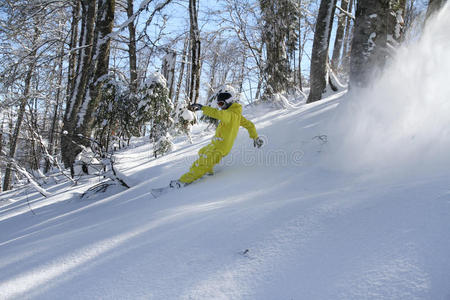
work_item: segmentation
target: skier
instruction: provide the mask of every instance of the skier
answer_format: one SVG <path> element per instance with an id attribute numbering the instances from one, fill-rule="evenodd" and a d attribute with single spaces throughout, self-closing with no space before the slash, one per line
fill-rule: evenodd
<path id="1" fill-rule="evenodd" d="M 169 183 L 171 188 L 180 188 L 195 181 L 200 178 L 205 174 L 212 173 L 214 165 L 218 164 L 224 156 L 230 152 L 236 138 L 240 126 L 246 128 L 250 137 L 254 142 L 254 147 L 260 148 L 263 144 L 263 140 L 258 135 L 255 127 L 253 123 L 242 116 L 242 107 L 237 101 L 239 100 L 233 87 L 229 85 L 225 85 L 216 92 L 215 97 L 219 110 L 209 106 L 204 106 L 200 104 L 191 104 L 190 110 L 195 111 L 202 110 L 203 114 L 213 118 L 219 120 L 220 122 L 216 130 L 215 135 L 210 144 L 200 149 L 198 153 L 199 157 L 192 165 L 189 171 L 183 175 L 177 180 L 173 180 Z"/>

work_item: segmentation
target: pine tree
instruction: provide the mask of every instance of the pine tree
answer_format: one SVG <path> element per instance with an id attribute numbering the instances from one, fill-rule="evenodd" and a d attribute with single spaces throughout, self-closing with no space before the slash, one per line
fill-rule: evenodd
<path id="1" fill-rule="evenodd" d="M 159 73 L 153 73 L 140 89 L 139 94 L 141 98 L 138 104 L 137 111 L 136 120 L 138 124 L 143 124 L 150 121 L 150 140 L 153 141 L 154 147 L 154 156 L 162 155 L 171 150 L 172 146 L 171 139 L 169 132 L 174 123 L 172 118 L 173 104 L 168 96 L 169 94 L 165 78 Z"/>
<path id="2" fill-rule="evenodd" d="M 102 88 L 101 97 L 95 115 L 94 131 L 96 140 L 108 151 L 110 147 L 111 138 L 122 131 L 120 127 L 121 123 L 120 121 L 123 117 L 122 113 L 127 113 L 127 111 L 122 109 L 123 93 L 120 83 L 114 80 L 114 78 L 109 78 L 104 84 Z"/>
<path id="3" fill-rule="evenodd" d="M 191 128 L 196 122 L 196 115 L 192 111 L 188 110 L 186 101 L 182 100 L 177 103 L 177 106 L 174 111 L 175 126 L 174 124 L 175 133 L 178 134 L 180 133 L 186 135 L 191 144 L 192 142 L 191 136 L 190 134 Z"/>

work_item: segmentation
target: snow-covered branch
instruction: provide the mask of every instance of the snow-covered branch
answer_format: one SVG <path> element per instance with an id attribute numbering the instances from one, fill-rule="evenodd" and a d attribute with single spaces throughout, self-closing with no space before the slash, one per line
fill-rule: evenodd
<path id="1" fill-rule="evenodd" d="M 355 17 L 349 12 L 341 8 L 340 6 L 336 5 L 335 7 L 348 17 L 353 20 L 355 20 Z"/>
<path id="2" fill-rule="evenodd" d="M 23 168 L 17 163 L 15 159 L 11 158 L 10 158 L 2 149 L 1 154 L 12 168 L 13 169 L 18 172 L 26 178 L 30 183 L 36 191 L 37 191 L 45 197 L 48 197 L 52 195 L 52 194 L 43 188 L 42 188 L 38 182 L 34 180 L 33 176 L 24 168 Z"/>

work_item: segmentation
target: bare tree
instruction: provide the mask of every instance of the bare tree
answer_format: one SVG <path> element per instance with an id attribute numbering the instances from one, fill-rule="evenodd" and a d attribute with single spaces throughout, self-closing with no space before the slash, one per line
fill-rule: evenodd
<path id="1" fill-rule="evenodd" d="M 93 113 L 99 101 L 102 84 L 102 77 L 107 74 L 109 62 L 110 36 L 108 36 L 112 31 L 114 18 L 115 0 L 99 0 L 95 1 L 81 0 L 82 14 L 82 21 L 80 47 L 75 84 L 66 108 L 66 113 L 64 119 L 64 125 L 63 129 L 65 132 L 61 139 L 62 153 L 63 160 L 66 167 L 70 167 L 73 175 L 73 165 L 75 161 L 75 157 L 80 153 L 82 149 L 79 145 L 86 144 L 86 140 L 79 136 L 90 136 L 92 128 Z"/>
<path id="2" fill-rule="evenodd" d="M 252 84 L 256 79 L 256 87 L 255 98 L 259 98 L 261 92 L 265 70 L 263 58 L 263 35 L 264 31 L 261 13 L 258 12 L 256 2 L 247 0 L 227 0 L 225 10 L 226 14 L 222 16 L 221 22 L 226 23 L 234 33 L 242 45 L 240 57 L 242 56 L 240 72 L 244 70 L 245 74 L 238 83 L 239 87 L 244 84 L 244 80 L 247 79 L 251 90 Z M 251 91 L 250 96 L 253 96 Z"/>
<path id="3" fill-rule="evenodd" d="M 132 93 L 136 93 L 138 85 L 137 66 L 136 30 L 135 26 L 134 21 L 130 21 L 128 24 L 129 37 L 128 48 L 129 58 L 130 80 L 130 89 Z M 134 13 L 133 0 L 127 0 L 127 15 L 129 19 L 133 17 Z"/>
<path id="4" fill-rule="evenodd" d="M 198 11 L 197 6 L 198 2 L 195 0 L 189 0 L 190 31 L 190 63 L 191 67 L 189 89 L 189 99 L 190 103 L 197 103 L 199 94 L 200 80 L 200 71 L 201 73 L 200 58 L 201 50 L 200 33 L 198 25 Z"/>
<path id="5" fill-rule="evenodd" d="M 7 165 L 4 176 L 3 185 L 3 190 L 10 190 L 11 179 L 12 165 L 11 161 L 14 159 L 16 152 L 17 148 L 17 144 L 22 124 L 24 117 L 26 107 L 29 100 L 31 87 L 31 83 L 32 77 L 35 71 L 37 60 L 36 62 L 36 58 L 38 47 L 38 40 L 41 34 L 38 22 L 35 17 L 34 31 L 30 47 L 31 50 L 29 54 L 27 54 L 28 58 L 27 69 L 24 82 L 24 87 L 23 94 L 21 98 L 17 118 L 12 136 L 11 135 L 10 143 L 9 156 L 11 160 Z"/>
<path id="6" fill-rule="evenodd" d="M 403 22 L 401 17 L 399 17 L 402 13 L 402 8 L 399 1 L 395 0 L 376 1 L 374 0 L 359 0 L 357 3 L 354 35 L 352 43 L 350 67 L 350 85 L 360 87 L 367 86 L 376 73 L 381 70 L 390 54 L 393 47 L 397 46 L 400 40 L 402 31 L 401 27 Z"/>
<path id="7" fill-rule="evenodd" d="M 49 156 L 53 156 L 55 152 L 55 148 L 58 123 L 62 101 L 63 96 L 63 92 L 64 60 L 65 53 L 64 44 L 64 39 L 61 35 L 60 39 L 61 39 L 60 52 L 59 56 L 55 62 L 55 67 L 54 67 L 56 75 L 56 93 L 54 101 L 53 111 L 53 115 L 51 119 L 51 124 L 48 137 L 49 139 L 48 152 Z M 52 163 L 51 159 L 47 157 L 45 166 L 44 173 L 47 173 L 50 169 Z M 60 30 L 61 34 L 65 32 L 61 29 Z"/>
<path id="8" fill-rule="evenodd" d="M 322 99 L 322 95 L 325 91 L 328 80 L 328 71 L 327 67 L 328 61 L 328 52 L 333 22 L 336 0 L 326 1 L 328 0 L 322 0 L 320 5 L 316 23 L 311 59 L 310 78 L 310 93 L 307 100 L 307 104 Z"/>
<path id="9" fill-rule="evenodd" d="M 341 12 L 339 12 L 338 21 L 338 26 L 336 31 L 336 35 L 334 44 L 332 57 L 331 62 L 331 66 L 334 71 L 337 71 L 340 64 L 340 60 L 343 41 L 345 25 L 346 24 L 346 20 L 348 17 L 345 13 Z M 341 9 L 345 11 L 347 11 L 348 7 L 348 4 L 349 0 L 341 0 Z"/>
<path id="10" fill-rule="evenodd" d="M 342 58 L 341 61 L 341 68 L 345 74 L 348 74 L 348 71 L 350 59 L 351 43 L 353 36 L 353 30 L 354 28 L 351 23 L 351 18 L 349 17 L 348 16 L 345 27 L 345 32 L 343 40 Z M 351 14 L 352 13 L 354 5 L 355 0 L 349 0 L 349 3 L 348 10 Z"/>

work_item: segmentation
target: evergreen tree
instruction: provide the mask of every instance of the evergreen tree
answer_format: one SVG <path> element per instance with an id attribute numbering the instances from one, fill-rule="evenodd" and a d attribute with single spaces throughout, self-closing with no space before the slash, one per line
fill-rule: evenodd
<path id="1" fill-rule="evenodd" d="M 191 128 L 196 122 L 196 115 L 192 111 L 188 110 L 186 101 L 182 100 L 183 101 L 178 102 L 177 106 L 174 112 L 175 126 L 174 124 L 176 134 L 180 133 L 186 135 L 191 144 L 192 142 L 191 136 L 190 134 Z"/>
<path id="2" fill-rule="evenodd" d="M 137 107 L 137 111 L 136 120 L 138 124 L 144 124 L 150 121 L 150 139 L 154 144 L 154 156 L 156 157 L 170 151 L 172 147 L 171 139 L 169 133 L 170 128 L 173 126 L 173 120 L 171 117 L 173 109 L 173 104 L 168 96 L 169 92 L 167 87 L 165 78 L 159 73 L 153 73 L 140 89 L 139 95 L 141 97 Z"/>
<path id="3" fill-rule="evenodd" d="M 95 115 L 95 121 L 94 125 L 95 139 L 101 143 L 106 148 L 104 149 L 109 150 L 110 142 L 111 138 L 113 138 L 122 130 L 120 128 L 123 110 L 121 108 L 121 101 L 123 97 L 123 93 L 120 84 L 111 78 L 105 82 L 103 86 L 100 100 Z"/>
<path id="4" fill-rule="evenodd" d="M 136 120 L 138 103 L 139 100 L 134 92 L 132 92 L 134 85 L 128 85 L 124 82 L 111 78 L 106 81 L 103 87 L 102 96 L 96 112 L 96 120 L 95 125 L 96 135 L 96 139 L 102 143 L 108 150 L 111 138 L 117 141 L 122 142 L 131 138 L 131 136 L 140 136 L 140 133 L 143 123 Z"/>

